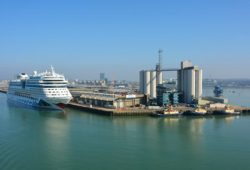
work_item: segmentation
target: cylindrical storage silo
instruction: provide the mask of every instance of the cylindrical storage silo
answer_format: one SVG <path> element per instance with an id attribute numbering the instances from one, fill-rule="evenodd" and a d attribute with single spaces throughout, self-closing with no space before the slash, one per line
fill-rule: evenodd
<path id="1" fill-rule="evenodd" d="M 178 70 L 177 73 L 177 91 L 182 92 L 183 90 L 183 70 Z"/>
<path id="2" fill-rule="evenodd" d="M 187 70 L 187 86 L 188 84 L 187 88 L 188 87 L 186 92 L 187 98 L 187 103 L 192 103 L 192 102 L 195 97 L 195 71 L 194 69 L 191 69 Z"/>
<path id="3" fill-rule="evenodd" d="M 157 75 L 156 79 L 157 77 L 156 82 L 157 85 L 162 84 L 163 78 L 163 76 L 162 71 L 157 71 L 156 75 L 157 73 Z"/>
<path id="4" fill-rule="evenodd" d="M 195 69 L 195 80 L 196 78 L 195 83 L 195 95 L 196 99 L 200 99 L 202 96 L 202 71 L 201 69 L 197 69 L 196 71 Z"/>
<path id="5" fill-rule="evenodd" d="M 156 98 L 156 71 L 151 71 L 150 74 L 150 97 L 152 98 Z"/>
<path id="6" fill-rule="evenodd" d="M 144 71 L 144 94 L 149 95 L 150 95 L 150 71 Z"/>
<path id="7" fill-rule="evenodd" d="M 140 93 L 144 94 L 144 70 L 142 70 L 141 72 L 140 70 L 139 77 L 139 89 Z"/>

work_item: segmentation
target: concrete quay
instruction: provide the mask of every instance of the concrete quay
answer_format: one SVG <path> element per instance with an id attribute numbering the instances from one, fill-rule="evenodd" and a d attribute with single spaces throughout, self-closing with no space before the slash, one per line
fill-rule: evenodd
<path id="1" fill-rule="evenodd" d="M 109 109 L 97 107 L 95 107 L 88 105 L 80 104 L 73 102 L 71 102 L 67 104 L 66 107 L 71 108 L 72 108 L 83 111 L 87 111 L 87 112 L 99 114 L 104 115 L 112 115 L 113 109 Z"/>
<path id="2" fill-rule="evenodd" d="M 109 108 L 99 107 L 88 105 L 81 104 L 73 102 L 71 102 L 65 107 L 76 109 L 93 113 L 102 115 L 119 116 L 145 116 L 150 115 L 156 111 L 158 111 L 157 110 L 134 107 L 136 108 L 127 108 L 115 109 Z M 241 115 L 250 115 L 250 107 L 246 107 L 231 105 L 232 108 L 236 111 L 241 113 Z M 185 112 L 190 112 L 194 111 L 194 108 L 190 107 L 180 106 L 176 107 L 175 108 L 175 109 L 182 113 Z M 213 115 L 213 113 L 217 110 L 213 109 L 207 109 L 208 112 L 209 113 L 203 116 Z M 0 88 L 0 93 L 7 93 L 7 89 L 5 88 Z"/>
<path id="3" fill-rule="evenodd" d="M 89 105 L 79 104 L 74 102 L 70 102 L 67 106 L 67 107 L 76 109 L 102 115 L 119 116 L 146 116 L 150 115 L 155 112 L 160 110 L 147 109 L 145 108 L 129 108 L 115 109 L 99 107 Z M 250 108 L 243 107 L 237 106 L 230 106 L 236 111 L 241 113 L 241 115 L 250 115 Z M 193 112 L 194 110 L 195 109 L 191 107 L 187 107 L 181 106 L 183 107 L 175 107 L 175 109 L 182 113 L 187 112 Z M 201 116 L 209 116 L 214 115 L 215 112 L 219 110 L 213 109 L 207 109 L 207 114 Z M 182 116 L 188 116 L 188 114 L 184 115 Z"/>
<path id="4" fill-rule="evenodd" d="M 76 109 L 93 113 L 102 115 L 119 116 L 142 116 L 149 115 L 155 112 L 156 110 L 149 109 L 137 108 L 129 108 L 115 109 L 99 107 L 88 105 L 80 104 L 72 102 L 70 102 L 66 107 L 72 108 Z"/>

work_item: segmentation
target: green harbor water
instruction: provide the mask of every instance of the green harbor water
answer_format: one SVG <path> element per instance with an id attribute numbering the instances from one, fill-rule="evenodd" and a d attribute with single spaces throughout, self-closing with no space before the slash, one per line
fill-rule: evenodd
<path id="1" fill-rule="evenodd" d="M 7 103 L 5 94 L 0 94 L 0 170 L 70 170 L 115 169 L 113 170 L 134 169 L 177 169 L 198 170 L 223 169 L 227 170 L 244 169 L 250 169 L 250 137 L 249 133 L 250 127 L 250 116 L 197 118 L 199 117 L 165 118 L 166 119 L 147 117 L 117 117 L 101 116 L 70 109 L 66 109 L 65 113 L 52 111 L 40 111 L 11 105 Z"/>

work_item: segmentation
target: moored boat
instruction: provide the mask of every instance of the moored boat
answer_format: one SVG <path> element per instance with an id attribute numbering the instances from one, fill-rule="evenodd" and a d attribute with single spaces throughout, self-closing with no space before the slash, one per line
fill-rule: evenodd
<path id="1" fill-rule="evenodd" d="M 200 107 L 198 107 L 194 110 L 193 114 L 196 115 L 203 115 L 207 114 L 207 110 Z"/>
<path id="2" fill-rule="evenodd" d="M 171 106 L 168 106 L 168 108 L 158 112 L 153 113 L 152 116 L 159 117 L 165 117 L 178 116 L 182 114 L 177 110 L 174 109 L 173 106 L 169 105 Z"/>
<path id="3" fill-rule="evenodd" d="M 202 108 L 198 106 L 199 107 L 195 108 L 196 109 L 192 111 L 188 111 L 183 114 L 185 115 L 198 116 L 202 116 L 207 114 L 207 110 Z"/>
<path id="4" fill-rule="evenodd" d="M 228 106 L 224 106 L 226 107 L 222 110 L 218 110 L 214 111 L 214 114 L 217 115 L 240 115 L 240 112 L 234 111 L 236 110 L 231 107 L 227 105 Z"/>

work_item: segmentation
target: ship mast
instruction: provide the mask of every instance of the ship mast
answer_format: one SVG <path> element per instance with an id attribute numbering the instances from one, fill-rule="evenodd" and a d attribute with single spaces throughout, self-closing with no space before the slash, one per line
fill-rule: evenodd
<path id="1" fill-rule="evenodd" d="M 54 68 L 51 64 L 51 72 L 53 76 L 55 73 Z"/>

